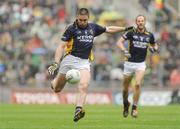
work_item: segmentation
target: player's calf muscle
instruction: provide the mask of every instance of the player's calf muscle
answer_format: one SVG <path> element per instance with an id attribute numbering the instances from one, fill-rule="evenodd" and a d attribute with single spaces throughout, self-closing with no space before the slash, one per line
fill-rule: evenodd
<path id="1" fill-rule="evenodd" d="M 57 81 L 55 81 L 51 83 L 53 88 L 53 91 L 57 93 L 57 92 L 61 92 L 61 91 L 64 87 L 65 83 L 60 82 L 56 80 Z"/>
<path id="2" fill-rule="evenodd" d="M 125 79 L 123 82 L 123 87 L 124 89 L 128 89 L 130 82 L 130 80 L 129 79 Z"/>

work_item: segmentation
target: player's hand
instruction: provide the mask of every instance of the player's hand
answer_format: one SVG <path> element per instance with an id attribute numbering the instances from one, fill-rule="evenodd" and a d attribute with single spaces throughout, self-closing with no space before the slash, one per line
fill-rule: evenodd
<path id="1" fill-rule="evenodd" d="M 59 64 L 55 62 L 54 62 L 48 67 L 48 71 L 50 75 L 53 75 L 57 73 L 59 68 Z"/>
<path id="2" fill-rule="evenodd" d="M 130 56 L 132 55 L 128 52 L 130 51 L 125 50 L 122 52 L 124 52 L 124 56 L 128 58 L 132 57 Z"/>
<path id="3" fill-rule="evenodd" d="M 130 27 L 126 27 L 124 31 L 135 31 L 135 27 L 133 26 L 128 26 Z"/>
<path id="4" fill-rule="evenodd" d="M 149 49 L 151 53 L 159 52 L 158 51 L 158 50 L 151 46 L 150 45 Z"/>

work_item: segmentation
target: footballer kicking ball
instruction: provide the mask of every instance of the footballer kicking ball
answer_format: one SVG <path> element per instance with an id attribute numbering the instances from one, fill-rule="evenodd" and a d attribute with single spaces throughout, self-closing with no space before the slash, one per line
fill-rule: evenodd
<path id="1" fill-rule="evenodd" d="M 71 84 L 75 84 L 79 83 L 80 79 L 80 74 L 79 70 L 73 69 L 69 70 L 66 74 L 66 78 L 67 82 Z"/>

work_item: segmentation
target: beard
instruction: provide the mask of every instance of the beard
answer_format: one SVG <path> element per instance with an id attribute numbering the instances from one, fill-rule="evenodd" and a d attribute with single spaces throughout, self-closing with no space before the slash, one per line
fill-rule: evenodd
<path id="1" fill-rule="evenodd" d="M 84 25 L 79 25 L 77 22 L 78 27 L 82 29 L 86 28 L 88 24 Z"/>
<path id="2" fill-rule="evenodd" d="M 145 28 L 146 27 L 141 25 L 137 27 L 139 30 L 144 30 Z"/>

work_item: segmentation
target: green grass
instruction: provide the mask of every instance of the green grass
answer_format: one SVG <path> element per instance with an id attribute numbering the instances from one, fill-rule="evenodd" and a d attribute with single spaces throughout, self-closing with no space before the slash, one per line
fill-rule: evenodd
<path id="1" fill-rule="evenodd" d="M 163 106 L 141 107 L 139 109 L 139 116 L 136 120 L 130 116 L 127 118 L 122 118 L 122 107 L 118 106 L 107 105 L 95 106 L 85 105 L 86 113 L 85 118 L 76 123 L 72 121 L 74 110 L 74 105 L 6 105 L 0 104 L 0 129 L 180 129 L 180 105 Z"/>

